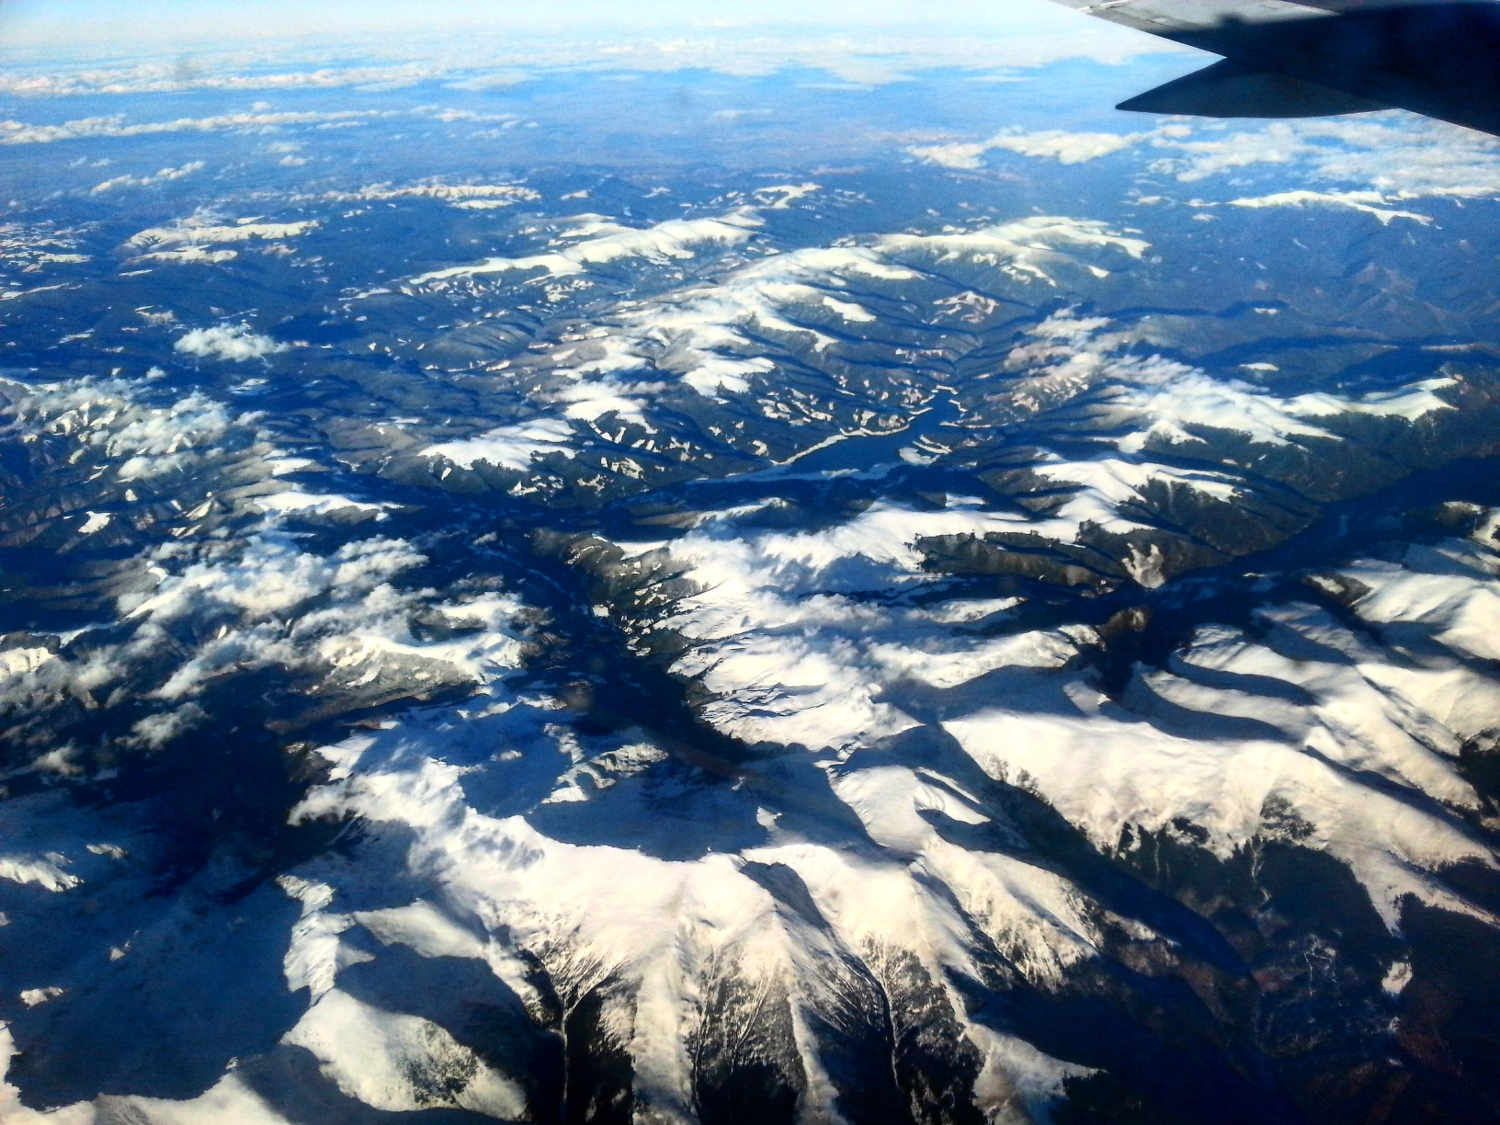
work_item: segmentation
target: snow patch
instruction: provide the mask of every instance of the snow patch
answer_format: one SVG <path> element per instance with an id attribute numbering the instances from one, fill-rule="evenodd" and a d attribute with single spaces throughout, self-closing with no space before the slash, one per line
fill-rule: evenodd
<path id="1" fill-rule="evenodd" d="M 388 511 L 398 506 L 387 502 L 360 501 L 339 494 L 315 494 L 298 491 L 286 491 L 253 497 L 249 502 L 255 509 L 269 514 L 309 516 L 323 516 L 339 513 L 366 513 L 378 520 L 386 519 Z"/>
<path id="2" fill-rule="evenodd" d="M 475 464 L 481 462 L 519 472 L 529 471 L 535 458 L 557 453 L 569 458 L 577 454 L 570 444 L 574 436 L 573 428 L 566 420 L 552 418 L 539 418 L 532 421 L 494 428 L 473 438 L 433 444 L 422 450 L 423 455 L 442 458 L 464 469 L 472 469 Z"/>
<path id="3" fill-rule="evenodd" d="M 83 880 L 63 870 L 61 865 L 67 860 L 57 853 L 50 853 L 45 856 L 0 856 L 0 879 L 21 884 L 36 884 L 46 890 L 54 892 L 66 891 L 82 884 Z"/>
<path id="4" fill-rule="evenodd" d="M 1347 208 L 1373 215 L 1384 225 L 1389 225 L 1394 219 L 1405 219 L 1429 226 L 1434 220 L 1430 216 L 1378 205 L 1388 202 L 1384 194 L 1372 191 L 1320 192 L 1302 189 L 1261 196 L 1232 199 L 1230 205 L 1249 208 L 1323 206 Z"/>
<path id="5" fill-rule="evenodd" d="M 92 193 L 100 193 L 114 190 L 123 187 L 143 187 L 184 178 L 202 170 L 205 166 L 205 161 L 200 160 L 189 162 L 177 168 L 168 167 L 161 169 L 156 173 L 138 177 L 123 175 L 101 182 L 92 189 Z"/>
<path id="6" fill-rule="evenodd" d="M 218 222 L 209 217 L 195 216 L 166 226 L 149 228 L 132 236 L 126 244 L 133 247 L 150 248 L 172 245 L 204 246 L 208 245 L 256 240 L 282 240 L 297 237 L 318 226 L 317 220 L 303 220 L 284 223 L 265 223 L 252 220 L 243 220 L 230 224 Z"/>
<path id="7" fill-rule="evenodd" d="M 596 216 L 585 216 L 553 241 L 554 250 L 519 258 L 493 257 L 475 265 L 451 267 L 413 277 L 409 284 L 418 285 L 492 273 L 540 270 L 556 278 L 582 273 L 590 266 L 609 263 L 625 258 L 640 258 L 655 263 L 695 257 L 692 247 L 705 244 L 734 245 L 748 240 L 752 230 L 762 224 L 751 209 L 745 208 L 714 219 L 671 219 L 647 228 L 627 227 Z"/>
<path id="8" fill-rule="evenodd" d="M 393 187 L 388 184 L 372 185 L 352 192 L 330 191 L 323 193 L 321 198 L 334 201 L 388 200 L 402 198 L 428 198 L 446 202 L 455 207 L 471 209 L 497 208 L 541 199 L 540 193 L 525 186 L 513 184 L 461 184 L 421 183 L 400 187 Z"/>
<path id="9" fill-rule="evenodd" d="M 436 1108 L 463 1109 L 505 1121 L 521 1119 L 526 1111 L 525 1095 L 515 1084 L 492 1069 L 438 1025 L 416 1016 L 383 1011 L 336 989 L 324 993 L 282 1041 L 308 1049 L 320 1060 L 322 1073 L 348 1095 L 379 1111 L 410 1112 Z"/>

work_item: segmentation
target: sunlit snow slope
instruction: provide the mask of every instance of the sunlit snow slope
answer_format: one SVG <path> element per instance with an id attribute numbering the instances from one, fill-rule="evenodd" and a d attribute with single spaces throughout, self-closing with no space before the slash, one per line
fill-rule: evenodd
<path id="1" fill-rule="evenodd" d="M 393 1122 L 1352 1125 L 1496 1121 L 1500 1094 L 1500 348 L 1494 336 L 1500 154 L 1491 143 L 1396 115 L 1330 122 L 1118 124 L 1107 91 L 1147 88 L 1171 58 L 1106 67 L 1060 52 L 1024 61 L 987 47 L 826 45 L 804 70 L 776 70 L 756 48 L 675 39 L 616 56 L 584 43 L 503 71 L 455 48 L 441 65 L 208 61 L 24 73 L 1 82 L 0 165 L 12 193 L 0 247 L 0 1123 L 382 1125 Z"/>

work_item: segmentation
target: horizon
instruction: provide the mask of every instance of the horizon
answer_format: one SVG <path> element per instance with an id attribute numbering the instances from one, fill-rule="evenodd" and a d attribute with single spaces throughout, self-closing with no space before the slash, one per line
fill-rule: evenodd
<path id="1" fill-rule="evenodd" d="M 479 33 L 547 38 L 563 35 L 631 36 L 670 33 L 727 37 L 783 32 L 858 35 L 918 32 L 924 40 L 958 35 L 994 39 L 1076 39 L 1078 54 L 1119 56 L 1168 50 L 1171 45 L 1093 20 L 1062 5 L 1038 0 L 940 0 L 922 5 L 912 0 L 883 0 L 875 4 L 828 3 L 800 4 L 785 0 L 765 0 L 750 7 L 722 1 L 655 0 L 639 7 L 612 0 L 577 0 L 561 5 L 510 5 L 488 0 L 443 0 L 416 8 L 388 2 L 368 6 L 347 0 L 326 0 L 314 6 L 282 0 L 259 0 L 237 5 L 205 5 L 169 0 L 134 5 L 118 0 L 6 0 L 0 4 L 0 49 L 49 57 L 98 56 L 100 49 L 120 55 L 203 51 L 310 40 L 349 44 L 397 35 L 432 38 Z"/>

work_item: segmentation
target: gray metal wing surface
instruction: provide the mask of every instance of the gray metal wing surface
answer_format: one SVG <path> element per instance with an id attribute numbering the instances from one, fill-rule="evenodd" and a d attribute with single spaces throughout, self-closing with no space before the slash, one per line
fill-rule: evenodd
<path id="1" fill-rule="evenodd" d="M 1122 103 L 1119 109 L 1221 117 L 1305 117 L 1401 108 L 1500 136 L 1500 2 L 1489 0 L 1184 0 L 1056 0 L 1085 13 L 1224 56 L 1225 60 Z"/>

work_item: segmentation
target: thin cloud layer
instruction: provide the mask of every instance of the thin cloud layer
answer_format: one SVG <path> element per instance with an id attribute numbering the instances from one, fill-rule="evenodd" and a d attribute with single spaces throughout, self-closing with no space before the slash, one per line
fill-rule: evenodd
<path id="1" fill-rule="evenodd" d="M 247 112 L 153 122 L 128 124 L 123 115 L 77 119 L 54 125 L 36 125 L 14 120 L 0 120 L 0 145 L 47 144 L 88 138 L 129 137 L 180 132 L 263 131 L 285 126 L 359 123 L 381 115 L 386 111 L 368 110 L 342 110 L 321 112 Z"/>
<path id="2" fill-rule="evenodd" d="M 986 140 L 909 146 L 905 151 L 923 161 L 968 172 L 986 167 L 986 154 L 999 151 L 1066 164 L 1081 163 L 1116 153 L 1133 152 L 1145 158 L 1144 173 L 1185 184 L 1210 183 L 1224 176 L 1247 173 L 1272 174 L 1283 168 L 1289 178 L 1330 184 L 1328 191 L 1305 187 L 1227 200 L 1239 207 L 1332 206 L 1365 212 L 1386 225 L 1397 218 L 1427 224 L 1432 216 L 1390 205 L 1421 198 L 1500 199 L 1500 139 L 1395 111 L 1373 115 L 1272 122 L 1251 131 L 1219 122 L 1168 123 L 1151 130 L 1126 134 L 1006 130 Z M 1162 196 L 1148 196 L 1141 202 L 1160 201 Z"/>
<path id="3" fill-rule="evenodd" d="M 861 8 L 857 22 L 842 7 L 800 5 L 739 7 L 716 16 L 700 5 L 666 18 L 658 5 L 606 8 L 585 19 L 581 7 L 468 4 L 437 17 L 438 5 L 403 6 L 399 20 L 417 25 L 396 33 L 366 5 L 300 5 L 276 20 L 256 19 L 241 37 L 226 36 L 236 13 L 218 9 L 208 22 L 198 8 L 152 22 L 136 13 L 124 20 L 107 0 L 56 26 L 23 12 L 9 29 L 13 47 L 67 61 L 11 67 L 0 78 L 0 92 L 26 97 L 205 91 L 245 92 L 356 87 L 391 89 L 437 81 L 457 89 L 480 90 L 512 85 L 541 70 L 562 67 L 617 71 L 709 70 L 732 75 L 757 75 L 792 69 L 821 69 L 850 84 L 870 85 L 898 81 L 932 67 L 961 67 L 984 72 L 1082 57 L 1115 64 L 1138 55 L 1179 50 L 1175 45 L 1028 0 L 950 3 L 919 12 L 904 4 Z M 191 67 L 164 61 L 118 62 L 119 44 L 160 39 L 159 58 L 191 52 Z M 89 42 L 115 26 L 107 54 Z M 307 19 L 342 27 L 309 34 Z"/>
<path id="4" fill-rule="evenodd" d="M 1091 161 L 1135 146 L 1141 142 L 1160 135 L 1188 135 L 1190 130 L 1182 126 L 1168 126 L 1163 130 L 1126 134 L 1096 132 L 1072 133 L 1056 130 L 1027 133 L 1010 129 L 982 142 L 916 146 L 908 147 L 907 152 L 928 162 L 956 169 L 977 169 L 983 166 L 982 158 L 985 153 L 996 150 L 1010 151 L 1024 156 L 1055 159 L 1060 163 L 1068 165 Z"/>

